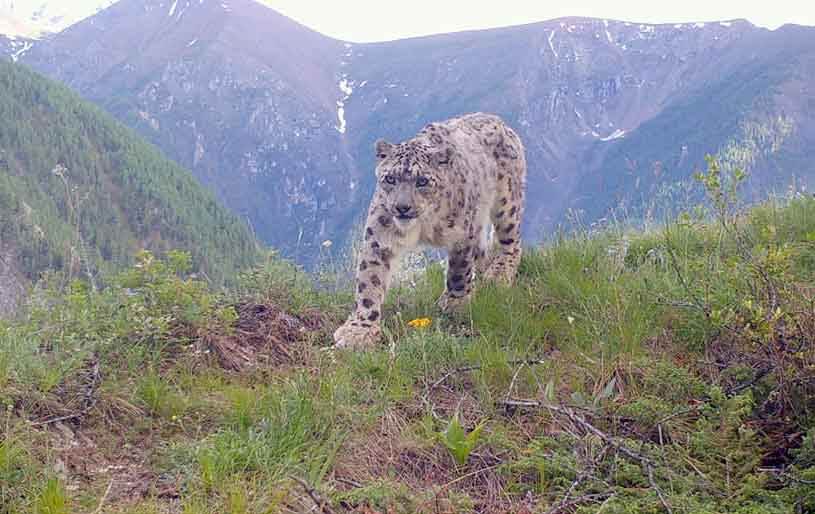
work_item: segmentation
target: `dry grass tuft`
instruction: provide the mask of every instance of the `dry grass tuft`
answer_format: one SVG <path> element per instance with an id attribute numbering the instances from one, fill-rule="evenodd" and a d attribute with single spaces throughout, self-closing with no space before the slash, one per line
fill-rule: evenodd
<path id="1" fill-rule="evenodd" d="M 304 343 L 312 338 L 315 334 L 326 330 L 324 317 L 316 311 L 299 316 L 288 314 L 272 303 L 244 303 L 236 306 L 238 317 L 233 329 L 227 333 L 219 332 L 205 334 L 202 339 L 203 345 L 215 354 L 220 365 L 226 370 L 237 371 L 256 366 L 260 363 L 275 366 L 296 364 L 303 364 L 308 349 Z"/>

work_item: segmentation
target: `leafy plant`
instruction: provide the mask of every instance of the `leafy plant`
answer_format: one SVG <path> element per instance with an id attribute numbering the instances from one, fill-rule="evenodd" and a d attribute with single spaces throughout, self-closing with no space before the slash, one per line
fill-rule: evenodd
<path id="1" fill-rule="evenodd" d="M 466 433 L 460 423 L 458 412 L 456 412 L 449 422 L 447 427 L 444 431 L 440 433 L 440 438 L 443 443 L 448 449 L 458 464 L 463 466 L 468 460 L 470 455 L 478 443 L 480 435 L 487 421 L 480 422 L 471 432 Z"/>

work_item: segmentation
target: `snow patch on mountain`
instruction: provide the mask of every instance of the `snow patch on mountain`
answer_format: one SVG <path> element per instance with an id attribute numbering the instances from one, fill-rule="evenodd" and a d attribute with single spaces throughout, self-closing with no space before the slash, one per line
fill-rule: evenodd
<path id="1" fill-rule="evenodd" d="M 353 88 L 350 84 L 349 82 L 346 78 L 342 78 L 344 79 L 341 79 L 339 84 L 339 88 L 346 96 L 346 98 L 350 96 L 353 92 Z"/>
<path id="2" fill-rule="evenodd" d="M 11 41 L 11 47 L 13 51 L 10 55 L 10 57 L 13 62 L 17 62 L 25 53 L 33 47 L 33 43 L 29 41 L 17 41 L 10 37 Z"/>
<path id="3" fill-rule="evenodd" d="M 613 44 L 614 42 L 613 38 L 609 30 L 608 31 L 609 24 L 608 20 L 603 19 L 603 21 L 605 29 L 605 33 L 608 41 L 609 43 Z"/>
<path id="4" fill-rule="evenodd" d="M 559 56 L 557 52 L 554 47 L 553 41 L 555 34 L 555 30 L 552 30 L 549 35 L 548 40 L 549 46 L 556 59 L 559 59 Z"/>
<path id="5" fill-rule="evenodd" d="M 600 139 L 600 140 L 605 142 L 625 137 L 626 131 L 621 129 L 616 129 L 613 133 L 608 136 L 601 138 Z"/>
<path id="6" fill-rule="evenodd" d="M 341 101 L 337 101 L 338 109 L 337 113 L 339 125 L 335 127 L 337 131 L 341 134 L 345 134 L 347 126 L 347 123 L 345 119 L 344 112 L 345 114 L 344 103 Z"/>
<path id="7" fill-rule="evenodd" d="M 341 134 L 345 134 L 347 127 L 347 123 L 345 117 L 345 104 L 351 96 L 353 92 L 353 81 L 349 80 L 347 72 L 342 72 L 339 80 L 338 87 L 343 95 L 341 99 L 336 102 L 337 106 L 337 111 L 338 125 L 334 128 Z M 349 60 L 353 55 L 353 45 L 349 43 L 345 43 L 346 51 L 340 64 L 343 67 L 347 66 Z"/>

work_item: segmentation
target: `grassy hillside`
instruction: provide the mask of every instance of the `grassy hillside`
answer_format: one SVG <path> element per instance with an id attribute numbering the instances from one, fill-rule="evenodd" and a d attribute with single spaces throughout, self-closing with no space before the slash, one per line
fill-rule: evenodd
<path id="1" fill-rule="evenodd" d="M 561 240 L 525 255 L 515 287 L 481 284 L 468 310 L 452 317 L 441 317 L 433 303 L 443 286 L 442 271 L 433 265 L 417 282 L 393 291 L 387 303 L 387 343 L 370 352 L 328 352 L 331 331 L 343 318 L 352 295 L 309 286 L 307 277 L 275 261 L 241 275 L 241 290 L 231 297 L 216 296 L 186 275 L 187 258 L 174 252 L 166 261 L 141 253 L 137 266 L 117 277 L 99 294 L 77 286 L 26 322 L 0 328 L 0 402 L 7 407 L 0 428 L 0 512 L 256 513 L 277 512 L 422 512 L 789 513 L 815 510 L 815 347 L 815 199 L 799 198 L 737 214 L 730 211 L 715 166 L 705 176 L 714 212 L 704 217 L 684 217 L 657 233 L 636 233 L 614 230 Z"/>
<path id="2" fill-rule="evenodd" d="M 98 272 L 120 269 L 132 263 L 134 254 L 143 247 L 162 253 L 171 248 L 185 249 L 193 255 L 195 266 L 218 284 L 240 268 L 249 265 L 257 256 L 256 242 L 244 223 L 219 205 L 211 194 L 200 186 L 189 172 L 168 160 L 133 133 L 65 87 L 46 80 L 20 66 L 0 61 L 0 238 L 0 252 L 10 251 L 19 270 L 33 281 L 45 270 L 61 270 L 72 276 L 94 277 Z"/>

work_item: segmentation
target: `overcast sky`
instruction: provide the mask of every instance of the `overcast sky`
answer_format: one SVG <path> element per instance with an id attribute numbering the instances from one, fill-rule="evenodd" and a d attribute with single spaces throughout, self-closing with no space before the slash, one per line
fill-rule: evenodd
<path id="1" fill-rule="evenodd" d="M 539 0 L 258 0 L 319 32 L 345 41 L 362 42 L 390 40 L 414 36 L 530 23 L 566 16 L 581 16 L 647 23 L 677 23 L 715 21 L 744 18 L 757 25 L 773 29 L 785 23 L 815 25 L 815 0 Z M 79 20 L 116 0 L 0 0 L 0 12 L 13 6 L 19 19 L 26 19 L 44 3 L 50 15 L 65 15 L 65 22 Z M 230 0 L 208 0 L 228 3 Z M 162 0 L 168 5 L 175 0 Z"/>
<path id="2" fill-rule="evenodd" d="M 648 23 L 702 22 L 744 18 L 757 25 L 774 29 L 786 23 L 815 25 L 815 0 L 649 0 L 368 0 L 262 0 L 267 4 L 286 15 L 324 34 L 340 39 L 355 42 L 381 41 L 420 35 L 521 24 L 568 16 L 582 16 Z"/>

